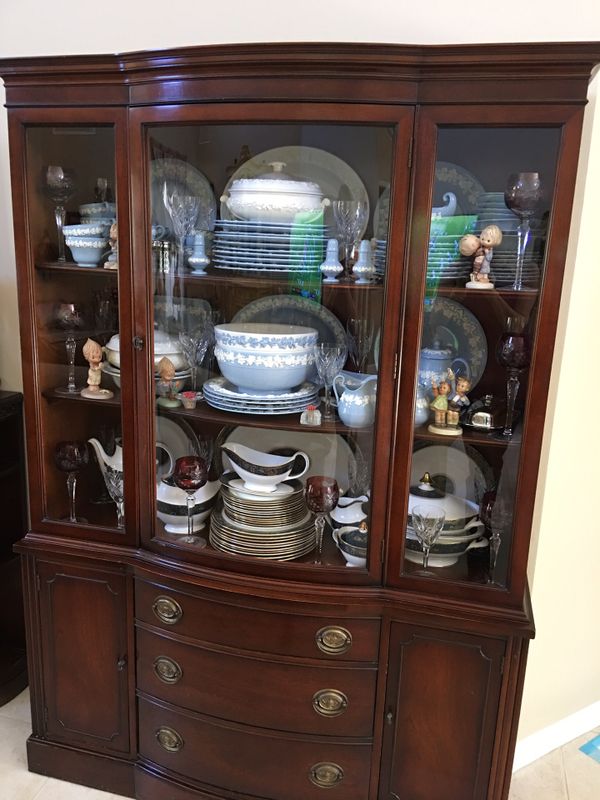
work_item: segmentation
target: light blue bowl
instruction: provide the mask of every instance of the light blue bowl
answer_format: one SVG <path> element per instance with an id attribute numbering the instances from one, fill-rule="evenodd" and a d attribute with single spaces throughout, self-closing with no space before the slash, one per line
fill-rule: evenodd
<path id="1" fill-rule="evenodd" d="M 107 239 L 109 235 L 110 229 L 112 223 L 108 222 L 101 222 L 94 220 L 88 223 L 84 223 L 64 226 L 64 232 L 65 236 L 70 238 L 85 237 L 90 237 L 98 239 Z"/>
<path id="2" fill-rule="evenodd" d="M 288 391 L 302 383 L 306 380 L 313 362 L 313 354 L 309 353 L 298 356 L 290 355 L 282 357 L 266 355 L 261 357 L 254 354 L 238 354 L 217 346 L 214 352 L 221 371 L 224 377 L 241 391 L 256 394 L 268 394 L 280 391 Z"/>
<path id="3" fill-rule="evenodd" d="M 98 239 L 94 237 L 66 237 L 65 242 L 70 250 L 76 264 L 83 267 L 97 267 L 104 255 L 108 253 L 109 247 L 106 239 Z"/>

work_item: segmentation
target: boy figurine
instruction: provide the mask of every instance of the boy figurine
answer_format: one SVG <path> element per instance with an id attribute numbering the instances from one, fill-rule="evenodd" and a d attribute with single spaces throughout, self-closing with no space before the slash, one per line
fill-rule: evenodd
<path id="1" fill-rule="evenodd" d="M 452 430 L 457 435 L 462 435 L 462 429 L 459 425 L 460 414 L 470 405 L 470 401 L 467 395 L 471 388 L 471 383 L 469 379 L 462 376 L 456 377 L 450 369 L 448 373 L 451 382 L 453 383 L 453 391 L 448 400 L 447 424 L 449 429 L 448 433 Z"/>

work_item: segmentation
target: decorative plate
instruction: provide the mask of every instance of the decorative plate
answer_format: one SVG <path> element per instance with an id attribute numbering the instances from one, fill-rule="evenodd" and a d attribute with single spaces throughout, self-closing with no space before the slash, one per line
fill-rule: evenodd
<path id="1" fill-rule="evenodd" d="M 417 484 L 425 472 L 429 472 L 435 485 L 442 490 L 467 500 L 480 504 L 485 492 L 494 488 L 495 482 L 492 468 L 478 450 L 459 441 L 451 445 L 436 445 L 425 442 L 418 442 L 415 447 L 411 467 L 411 485 Z"/>
<path id="2" fill-rule="evenodd" d="M 447 191 L 456 194 L 457 202 L 456 215 L 470 214 L 477 213 L 479 197 L 484 193 L 484 188 L 472 173 L 460 166 L 450 162 L 436 161 L 433 201 L 433 206 L 441 206 L 443 202 L 443 196 Z"/>

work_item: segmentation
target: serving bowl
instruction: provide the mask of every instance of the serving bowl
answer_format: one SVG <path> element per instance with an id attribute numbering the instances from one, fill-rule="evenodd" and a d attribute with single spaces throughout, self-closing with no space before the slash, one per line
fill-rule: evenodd
<path id="1" fill-rule="evenodd" d="M 291 223 L 298 219 L 299 214 L 303 222 L 309 222 L 313 218 L 317 220 L 325 207 L 330 205 L 330 200 L 323 198 L 320 186 L 313 182 L 296 180 L 284 174 L 285 163 L 280 162 L 271 162 L 272 172 L 253 178 L 238 179 L 233 181 L 227 193 L 222 196 L 221 200 L 235 217 L 247 220 Z"/>
<path id="2" fill-rule="evenodd" d="M 475 549 L 481 549 L 489 546 L 488 540 L 478 536 L 474 539 L 466 539 L 461 542 L 454 542 L 450 543 L 441 538 L 431 547 L 428 561 L 429 567 L 447 567 L 457 563 L 459 559 L 469 551 Z M 423 560 L 423 553 L 421 544 L 411 528 L 407 528 L 405 544 L 405 557 L 413 563 L 422 564 Z"/>
<path id="3" fill-rule="evenodd" d="M 74 260 L 79 266 L 88 267 L 96 267 L 108 250 L 108 239 L 103 239 L 91 237 L 71 237 L 67 236 L 64 241 L 70 250 Z"/>
<path id="4" fill-rule="evenodd" d="M 240 322 L 215 325 L 215 342 L 222 347 L 228 347 L 240 350 L 289 352 L 304 351 L 314 347 L 318 339 L 318 333 L 316 329 L 302 326 L 267 323 L 247 323 Z"/>
<path id="5" fill-rule="evenodd" d="M 154 366 L 156 371 L 161 359 L 166 356 L 170 359 L 177 373 L 182 373 L 188 369 L 188 364 L 182 351 L 178 338 L 157 330 L 154 333 Z M 114 334 L 105 347 L 106 357 L 110 364 L 120 369 L 120 334 Z"/>
<path id="6" fill-rule="evenodd" d="M 103 218 L 115 217 L 116 213 L 116 204 L 112 202 L 108 202 L 100 202 L 83 204 L 79 206 L 79 211 L 82 218 L 105 217 Z"/>
<path id="7" fill-rule="evenodd" d="M 313 349 L 290 353 L 261 351 L 246 351 L 235 348 L 215 345 L 214 353 L 223 376 L 241 391 L 256 394 L 265 394 L 288 391 L 305 381 L 314 362 L 314 354 Z"/>
<path id="8" fill-rule="evenodd" d="M 94 220 L 88 223 L 68 225 L 64 226 L 64 235 L 70 237 L 93 237 L 108 240 L 111 224 L 112 223 L 99 223 Z"/>
<path id="9" fill-rule="evenodd" d="M 220 447 L 227 457 L 232 468 L 243 480 L 245 489 L 252 492 L 269 493 L 275 491 L 278 485 L 285 480 L 302 477 L 310 466 L 310 459 L 304 452 L 298 451 L 292 455 L 284 457 L 262 452 L 237 443 L 227 442 Z"/>
<path id="10" fill-rule="evenodd" d="M 187 534 L 188 530 L 187 523 L 188 516 L 186 492 L 178 488 L 171 477 L 166 477 L 157 486 L 157 516 L 164 524 L 167 532 L 177 534 Z M 195 502 L 192 514 L 192 524 L 193 532 L 202 529 L 215 504 L 220 485 L 219 480 L 208 482 L 193 494 Z"/>
<path id="11" fill-rule="evenodd" d="M 121 389 L 121 373 L 119 368 L 113 366 L 110 362 L 104 361 L 101 365 L 102 371 L 111 378 L 117 388 Z M 173 380 L 174 388 L 179 393 L 185 386 L 192 372 L 188 369 L 180 372 L 176 372 Z M 157 385 L 159 380 L 159 376 L 155 376 L 155 384 Z"/>
<path id="12" fill-rule="evenodd" d="M 443 532 L 463 530 L 471 521 L 476 521 L 479 514 L 479 506 L 474 502 L 443 491 L 434 485 L 429 473 L 425 473 L 418 484 L 410 487 L 408 510 L 408 521 L 411 525 L 411 510 L 417 503 L 443 509 L 445 514 L 445 520 L 443 528 Z"/>
<path id="13" fill-rule="evenodd" d="M 348 567 L 365 567 L 367 562 L 367 549 L 368 533 L 358 528 L 346 526 L 338 529 L 333 530 L 332 535 L 337 547 L 346 561 Z"/>

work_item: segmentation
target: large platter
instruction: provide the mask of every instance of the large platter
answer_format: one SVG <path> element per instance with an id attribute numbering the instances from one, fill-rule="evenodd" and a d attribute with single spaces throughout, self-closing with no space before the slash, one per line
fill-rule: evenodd
<path id="1" fill-rule="evenodd" d="M 283 162 L 285 174 L 295 179 L 317 183 L 320 187 L 324 197 L 330 200 L 349 199 L 366 202 L 369 210 L 369 198 L 365 185 L 355 171 L 344 161 L 331 153 L 317 148 L 305 146 L 284 146 L 265 151 L 243 163 L 230 178 L 223 194 L 228 196 L 232 181 L 241 179 L 254 178 L 270 172 L 269 164 L 273 162 Z M 223 201 L 221 207 L 221 219 L 231 221 L 234 217 Z M 325 209 L 325 223 L 335 228 L 331 205 Z M 369 217 L 367 213 L 367 220 L 359 238 L 363 237 Z"/>
<path id="2" fill-rule="evenodd" d="M 474 175 L 464 168 L 452 162 L 436 161 L 433 203 L 434 207 L 444 205 L 443 195 L 448 192 L 455 194 L 457 199 L 457 207 L 454 215 L 465 215 L 477 213 L 478 209 L 480 196 L 484 194 L 484 188 Z"/>
<path id="3" fill-rule="evenodd" d="M 216 200 L 211 186 L 207 178 L 198 170 L 188 163 L 179 159 L 171 158 L 160 158 L 151 162 L 150 167 L 151 194 L 152 200 L 152 216 L 153 224 L 163 225 L 172 228 L 172 221 L 165 207 L 163 196 L 165 180 L 170 193 L 176 190 L 183 195 L 198 197 L 210 211 L 209 218 L 214 220 L 216 216 Z"/>
<path id="4" fill-rule="evenodd" d="M 438 296 L 432 299 L 426 299 L 424 312 L 422 340 L 424 348 L 430 346 L 437 340 L 443 348 L 450 347 L 453 351 L 454 357 L 464 359 L 470 367 L 471 375 L 471 388 L 474 388 L 481 378 L 486 367 L 488 354 L 487 341 L 483 328 L 475 316 L 463 305 L 449 298 Z"/>

